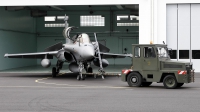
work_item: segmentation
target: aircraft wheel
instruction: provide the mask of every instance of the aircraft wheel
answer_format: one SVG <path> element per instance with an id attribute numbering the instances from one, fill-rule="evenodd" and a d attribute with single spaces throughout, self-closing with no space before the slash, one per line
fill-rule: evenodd
<path id="1" fill-rule="evenodd" d="M 90 67 L 87 69 L 87 73 L 93 73 L 93 71 L 92 67 Z"/>
<path id="2" fill-rule="evenodd" d="M 178 82 L 177 87 L 180 87 L 184 85 L 184 83 L 179 83 Z"/>
<path id="3" fill-rule="evenodd" d="M 56 77 L 56 73 L 57 75 L 56 71 L 56 67 L 53 67 L 52 70 L 52 77 Z"/>
<path id="4" fill-rule="evenodd" d="M 56 75 L 59 74 L 59 70 L 58 69 L 55 73 Z M 55 77 L 56 77 L 56 76 L 55 75 Z"/>
<path id="5" fill-rule="evenodd" d="M 83 75 L 83 78 L 82 76 L 81 80 L 85 80 L 85 75 Z"/>
<path id="6" fill-rule="evenodd" d="M 133 72 L 129 74 L 127 78 L 127 81 L 128 85 L 132 87 L 132 86 L 136 86 L 137 87 L 141 86 L 142 82 L 142 76 L 139 74 L 135 72 Z"/>
<path id="7" fill-rule="evenodd" d="M 142 85 L 143 87 L 147 87 L 151 85 L 153 83 L 151 82 L 142 82 Z"/>
<path id="8" fill-rule="evenodd" d="M 171 75 L 167 75 L 167 77 L 166 75 L 163 81 L 163 84 L 165 88 L 169 89 L 173 89 L 177 87 L 177 81 L 175 77 L 176 76 Z"/>
<path id="9" fill-rule="evenodd" d="M 57 69 L 56 74 L 60 73 L 60 71 L 61 70 Z"/>
<path id="10" fill-rule="evenodd" d="M 86 71 L 88 73 L 93 73 L 93 71 L 92 67 L 88 67 Z M 92 77 L 92 75 L 87 75 L 87 77 Z"/>
<path id="11" fill-rule="evenodd" d="M 77 79 L 78 81 L 81 80 L 81 76 L 79 75 L 77 75 Z"/>
<path id="12" fill-rule="evenodd" d="M 95 73 L 94 76 L 95 80 L 97 77 L 97 75 Z"/>

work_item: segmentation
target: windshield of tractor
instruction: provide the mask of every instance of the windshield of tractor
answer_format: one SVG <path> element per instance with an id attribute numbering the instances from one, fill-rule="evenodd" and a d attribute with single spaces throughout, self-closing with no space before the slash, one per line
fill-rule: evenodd
<path id="1" fill-rule="evenodd" d="M 157 47 L 157 53 L 159 58 L 169 58 L 167 47 Z"/>

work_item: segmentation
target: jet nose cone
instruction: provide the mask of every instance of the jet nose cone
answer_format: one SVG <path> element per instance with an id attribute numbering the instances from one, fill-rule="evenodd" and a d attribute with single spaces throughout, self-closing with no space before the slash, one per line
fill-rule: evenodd
<path id="1" fill-rule="evenodd" d="M 84 54 L 85 58 L 89 59 L 93 58 L 95 53 L 94 49 L 88 48 L 85 52 L 84 50 Z"/>
<path id="2" fill-rule="evenodd" d="M 89 58 L 90 57 L 94 57 L 95 52 L 93 51 L 95 50 L 89 50 L 88 53 Z"/>

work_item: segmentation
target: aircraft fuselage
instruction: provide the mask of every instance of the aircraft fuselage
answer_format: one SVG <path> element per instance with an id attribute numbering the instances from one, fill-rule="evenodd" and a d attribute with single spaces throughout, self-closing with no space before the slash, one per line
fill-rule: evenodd
<path id="1" fill-rule="evenodd" d="M 90 43 L 76 43 L 72 44 L 63 44 L 64 48 L 63 46 L 64 50 L 71 52 L 75 57 L 77 61 L 85 61 L 93 59 L 95 54 L 95 50 L 94 46 Z"/>

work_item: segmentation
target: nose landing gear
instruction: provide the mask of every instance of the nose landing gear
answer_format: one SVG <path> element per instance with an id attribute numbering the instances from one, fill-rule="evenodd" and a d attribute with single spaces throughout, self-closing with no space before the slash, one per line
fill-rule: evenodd
<path id="1" fill-rule="evenodd" d="M 82 73 L 83 68 L 84 70 L 84 66 L 82 62 L 79 62 L 79 75 L 77 76 L 77 80 L 85 80 L 85 75 L 83 74 Z"/>

